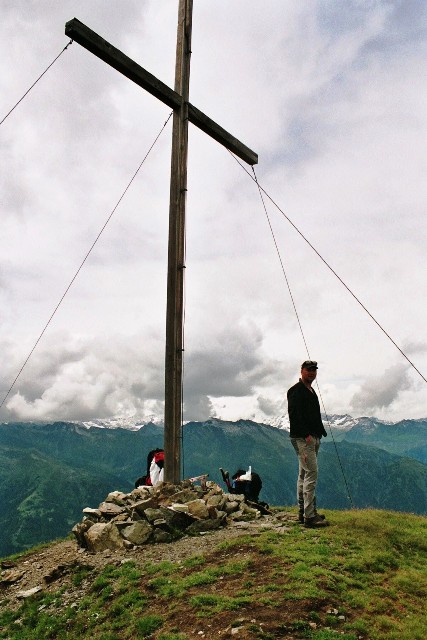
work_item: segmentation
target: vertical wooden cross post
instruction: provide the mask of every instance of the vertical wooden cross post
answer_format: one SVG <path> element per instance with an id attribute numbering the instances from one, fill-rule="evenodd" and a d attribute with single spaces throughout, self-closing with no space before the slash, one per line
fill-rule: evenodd
<path id="1" fill-rule="evenodd" d="M 172 141 L 169 223 L 168 260 L 166 326 L 165 367 L 164 446 L 165 452 L 165 480 L 176 483 L 180 480 L 181 471 L 182 391 L 183 350 L 184 344 L 183 321 L 185 252 L 185 225 L 187 178 L 188 132 L 188 113 L 192 20 L 192 8 L 193 0 L 181 0 L 179 4 L 176 55 L 175 80 L 175 90 L 181 97 L 181 108 L 174 110 Z"/>
<path id="2" fill-rule="evenodd" d="M 250 165 L 257 164 L 258 155 L 189 103 L 189 88 L 193 0 L 179 0 L 175 81 L 175 91 L 170 88 L 75 18 L 65 24 L 65 34 L 124 75 L 159 99 L 174 110 L 171 168 L 167 296 L 165 374 L 165 433 L 164 437 L 165 459 L 165 480 L 174 483 L 180 482 L 181 477 L 182 384 L 183 338 L 183 289 L 185 262 L 185 210 L 187 183 L 187 157 L 188 121 L 192 123 Z"/>

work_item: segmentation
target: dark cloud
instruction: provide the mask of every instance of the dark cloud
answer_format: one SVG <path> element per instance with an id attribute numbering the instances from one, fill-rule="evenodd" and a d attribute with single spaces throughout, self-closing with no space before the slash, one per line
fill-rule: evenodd
<path id="1" fill-rule="evenodd" d="M 232 396 L 236 397 L 250 395 L 256 386 L 261 386 L 278 373 L 279 365 L 264 353 L 262 347 L 262 333 L 254 327 L 239 327 L 225 329 L 213 336 L 205 348 L 190 352 L 186 359 L 185 378 L 185 386 L 193 393 L 208 394 L 212 397 Z"/>
<path id="2" fill-rule="evenodd" d="M 420 341 L 409 340 L 402 344 L 402 348 L 403 352 L 407 355 L 411 355 L 423 354 L 427 352 L 427 343 Z"/>
<path id="3" fill-rule="evenodd" d="M 224 330 L 215 336 L 205 348 L 189 353 L 186 358 L 185 371 L 184 393 L 185 407 L 184 416 L 186 420 L 195 419 L 205 419 L 214 413 L 211 399 L 226 397 L 241 398 L 253 395 L 256 389 L 267 387 L 270 383 L 279 382 L 283 373 L 281 364 L 273 359 L 264 352 L 263 347 L 262 333 L 253 326 Z"/>
<path id="4" fill-rule="evenodd" d="M 350 403 L 352 408 L 363 415 L 369 414 L 374 411 L 390 407 L 399 397 L 402 392 L 411 389 L 413 386 L 408 373 L 409 368 L 408 365 L 398 364 L 384 371 L 383 375 L 368 378 L 359 391 L 353 397 Z"/>
<path id="5" fill-rule="evenodd" d="M 192 395 L 191 392 L 185 394 L 184 409 L 184 414 L 183 419 L 186 421 L 197 421 L 204 420 L 215 415 L 214 409 L 211 401 L 208 396 L 198 395 Z"/>
<path id="6" fill-rule="evenodd" d="M 257 397 L 257 404 L 260 411 L 264 414 L 269 417 L 275 417 L 282 414 L 285 411 L 287 411 L 287 403 L 285 400 L 281 399 L 272 400 L 272 399 L 261 396 Z"/>
<path id="7" fill-rule="evenodd" d="M 2 410 L 1 419 L 61 419 L 86 420 L 130 413 L 140 416 L 157 412 L 162 416 L 164 395 L 164 364 L 163 343 L 160 337 L 149 344 L 138 337 L 112 336 L 108 345 L 100 338 L 74 338 L 64 333 L 56 333 L 46 338 L 29 362 Z M 263 388 L 280 375 L 280 365 L 263 353 L 261 333 L 254 326 L 221 333 L 203 350 L 190 352 L 185 362 L 184 399 L 186 420 L 205 419 L 214 413 L 211 398 L 226 396 L 231 397 L 251 396 L 256 388 Z M 11 380 L 20 363 L 16 357 L 9 362 L 7 372 Z"/>
<path id="8" fill-rule="evenodd" d="M 163 347 L 154 340 L 149 347 L 141 347 L 142 339 L 137 337 L 112 336 L 108 344 L 99 338 L 78 338 L 62 333 L 49 336 L 34 353 L 2 408 L 0 416 L 3 420 L 26 419 L 53 419 L 85 420 L 110 417 L 114 415 L 130 415 L 143 416 L 157 413 L 163 399 Z M 21 364 L 15 350 L 9 344 L 8 349 L 10 356 L 2 382 L 2 391 L 6 392 Z"/>

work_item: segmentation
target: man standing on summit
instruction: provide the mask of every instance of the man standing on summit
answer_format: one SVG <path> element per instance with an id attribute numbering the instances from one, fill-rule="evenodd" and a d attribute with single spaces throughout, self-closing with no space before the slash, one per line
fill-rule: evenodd
<path id="1" fill-rule="evenodd" d="M 307 360 L 301 364 L 301 376 L 299 382 L 290 388 L 287 393 L 289 418 L 290 422 L 290 438 L 299 460 L 299 470 L 297 484 L 297 496 L 299 508 L 299 520 L 308 528 L 329 526 L 323 515 L 317 514 L 315 493 L 318 474 L 317 456 L 319 450 L 321 437 L 327 435 L 322 422 L 319 401 L 317 395 L 312 387 L 312 383 L 316 379 L 318 366 L 316 361 Z"/>

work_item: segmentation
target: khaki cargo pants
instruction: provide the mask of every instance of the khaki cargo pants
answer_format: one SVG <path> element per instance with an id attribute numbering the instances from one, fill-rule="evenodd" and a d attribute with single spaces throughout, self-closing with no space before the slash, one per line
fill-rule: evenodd
<path id="1" fill-rule="evenodd" d="M 305 438 L 291 438 L 291 442 L 296 452 L 299 462 L 299 470 L 297 484 L 297 499 L 301 511 L 304 510 L 304 519 L 313 518 L 316 514 L 316 503 L 315 492 L 318 474 L 318 470 L 317 457 L 320 445 L 320 438 L 312 436 Z"/>

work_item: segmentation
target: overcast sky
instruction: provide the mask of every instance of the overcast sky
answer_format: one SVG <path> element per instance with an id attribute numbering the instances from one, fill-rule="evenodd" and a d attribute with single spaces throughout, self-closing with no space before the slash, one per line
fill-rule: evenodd
<path id="1" fill-rule="evenodd" d="M 190 101 L 260 155 L 256 171 L 261 185 L 427 378 L 427 287 L 426 278 L 427 6 L 424 0 L 194 0 Z M 170 109 L 74 42 L 0 127 L 1 170 L 0 340 L 2 355 L 0 390 L 4 397 L 84 257 L 170 113 Z M 213 415 L 226 419 L 253 418 L 266 421 L 286 412 L 285 391 L 298 380 L 300 364 L 308 356 L 256 185 L 226 150 L 190 124 L 188 177 L 185 350 L 185 418 L 203 420 Z M 171 131 L 171 119 L 74 283 L 0 411 L 0 420 L 84 420 L 115 417 L 140 419 L 163 414 L 167 248 Z M 318 380 L 327 414 L 375 415 L 385 420 L 427 417 L 427 385 L 279 211 L 264 198 L 311 358 L 319 361 Z M 1 119 L 67 44 L 63 24 L 74 16 L 173 88 L 178 0 L 1 0 L 0 45 Z"/>

